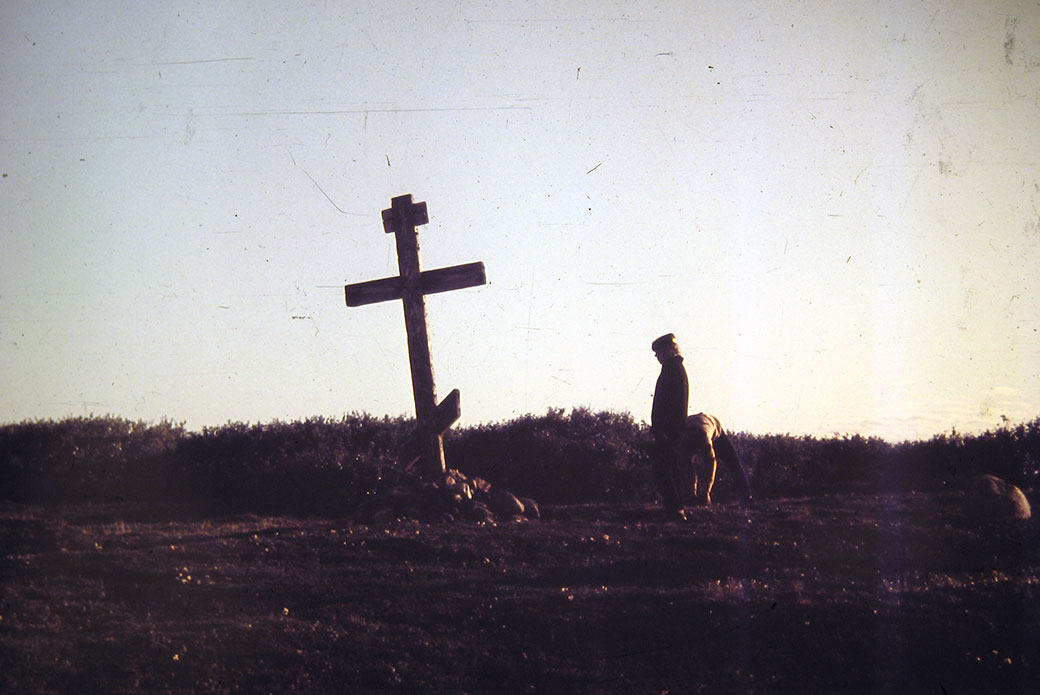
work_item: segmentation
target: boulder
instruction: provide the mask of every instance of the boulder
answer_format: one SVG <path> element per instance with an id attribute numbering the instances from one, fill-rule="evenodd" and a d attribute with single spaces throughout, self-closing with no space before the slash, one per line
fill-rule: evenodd
<path id="1" fill-rule="evenodd" d="M 525 517 L 530 520 L 535 520 L 540 519 L 540 510 L 536 501 L 530 498 L 520 498 L 520 502 L 523 504 Z"/>
<path id="2" fill-rule="evenodd" d="M 489 507 L 496 515 L 504 519 L 508 519 L 517 516 L 523 516 L 525 511 L 524 504 L 514 495 L 508 491 L 501 488 L 493 487 L 488 495 Z"/>
<path id="3" fill-rule="evenodd" d="M 1026 520 L 1031 517 L 1030 504 L 1022 491 L 1018 487 L 992 475 L 979 475 L 971 478 L 966 485 L 964 492 L 965 511 L 970 515 L 979 519 L 989 521 Z"/>

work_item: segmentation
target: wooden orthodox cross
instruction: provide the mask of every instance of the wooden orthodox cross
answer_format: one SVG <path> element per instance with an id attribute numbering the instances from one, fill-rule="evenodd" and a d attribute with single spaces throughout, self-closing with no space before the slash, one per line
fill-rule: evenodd
<path id="1" fill-rule="evenodd" d="M 428 329 L 425 295 L 486 284 L 485 270 L 482 261 L 429 271 L 421 271 L 417 226 L 428 223 L 426 202 L 414 203 L 410 194 L 392 198 L 392 207 L 382 212 L 384 232 L 395 234 L 400 276 L 349 285 L 345 287 L 346 305 L 352 307 L 398 299 L 403 300 L 404 313 L 417 424 L 417 429 L 413 438 L 401 451 L 406 466 L 419 458 L 423 475 L 430 478 L 445 471 L 443 433 L 460 417 L 459 394 L 457 389 L 437 405 Z"/>

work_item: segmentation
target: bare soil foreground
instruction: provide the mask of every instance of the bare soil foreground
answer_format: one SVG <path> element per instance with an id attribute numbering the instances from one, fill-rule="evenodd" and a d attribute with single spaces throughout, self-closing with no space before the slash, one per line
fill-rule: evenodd
<path id="1" fill-rule="evenodd" d="M 1035 693 L 1040 679 L 1040 556 L 1036 521 L 984 527 L 966 517 L 954 493 L 859 495 L 760 501 L 748 511 L 729 505 L 694 512 L 686 523 L 664 523 L 657 508 L 606 505 L 544 508 L 542 521 L 491 526 L 463 523 L 360 526 L 345 518 L 231 517 L 137 507 L 1 507 L 0 691 L 7 693 L 885 693 Z"/>

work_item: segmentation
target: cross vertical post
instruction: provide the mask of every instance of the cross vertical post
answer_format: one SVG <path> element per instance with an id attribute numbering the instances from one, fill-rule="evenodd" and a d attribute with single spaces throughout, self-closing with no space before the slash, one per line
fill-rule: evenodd
<path id="1" fill-rule="evenodd" d="M 410 194 L 393 198 L 391 207 L 382 213 L 384 231 L 395 235 L 400 276 L 345 286 L 346 305 L 355 306 L 401 298 L 403 304 L 417 425 L 416 433 L 403 449 L 402 457 L 416 455 L 422 463 L 422 474 L 430 480 L 446 471 L 443 447 L 443 434 L 460 415 L 458 390 L 454 390 L 442 404 L 437 404 L 425 301 L 425 295 L 486 284 L 484 265 L 479 262 L 422 272 L 417 227 L 428 222 L 426 202 L 414 203 Z"/>
<path id="2" fill-rule="evenodd" d="M 391 215 L 386 232 L 395 234 L 400 276 L 402 280 L 402 299 L 407 337 L 411 377 L 416 414 L 419 451 L 425 475 L 442 473 L 446 470 L 442 435 L 432 429 L 432 417 L 436 404 L 436 393 L 428 327 L 428 320 L 421 280 L 421 265 L 417 227 L 429 222 L 425 203 L 413 204 L 411 195 L 393 198 L 391 208 L 383 213 L 384 227 L 387 222 L 387 211 Z"/>

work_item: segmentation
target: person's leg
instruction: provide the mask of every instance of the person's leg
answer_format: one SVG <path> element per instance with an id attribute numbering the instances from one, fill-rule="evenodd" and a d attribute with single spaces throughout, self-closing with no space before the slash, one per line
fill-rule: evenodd
<path id="1" fill-rule="evenodd" d="M 663 441 L 657 441 L 653 451 L 652 469 L 655 483 L 667 516 L 677 515 L 680 508 L 676 477 L 675 464 L 676 453 L 674 447 Z"/>
<path id="2" fill-rule="evenodd" d="M 714 448 L 710 439 L 706 438 L 702 442 L 700 458 L 704 467 L 704 478 L 705 482 L 702 493 L 702 498 L 705 506 L 710 506 L 711 502 L 711 492 L 713 488 L 717 471 L 717 462 Z"/>

